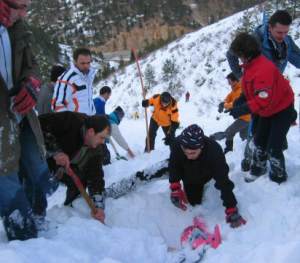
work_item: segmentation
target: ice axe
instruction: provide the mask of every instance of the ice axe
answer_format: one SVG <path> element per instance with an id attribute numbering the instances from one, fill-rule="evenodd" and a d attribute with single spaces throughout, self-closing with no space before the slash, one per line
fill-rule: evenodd
<path id="1" fill-rule="evenodd" d="M 76 175 L 71 167 L 70 167 L 66 169 L 66 172 L 69 177 L 70 176 L 80 193 L 81 195 L 85 200 L 94 215 L 97 211 L 97 209 L 93 201 L 87 193 L 85 189 L 85 188 L 77 175 Z"/>

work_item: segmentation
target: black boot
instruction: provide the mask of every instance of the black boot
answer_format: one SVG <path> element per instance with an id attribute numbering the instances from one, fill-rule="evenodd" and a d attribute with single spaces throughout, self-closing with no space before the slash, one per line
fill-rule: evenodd
<path id="1" fill-rule="evenodd" d="M 224 150 L 224 154 L 228 153 L 229 151 L 233 151 L 233 140 L 226 140 L 225 143 L 226 146 Z"/>
<path id="2" fill-rule="evenodd" d="M 270 171 L 269 176 L 270 180 L 275 182 L 279 184 L 286 181 L 287 179 L 287 175 L 285 167 L 285 160 L 283 155 L 281 158 L 270 157 Z"/>
<path id="3" fill-rule="evenodd" d="M 254 150 L 250 168 L 250 174 L 244 177 L 246 182 L 251 182 L 255 180 L 260 176 L 261 176 L 267 172 L 267 156 L 268 158 L 267 152 L 258 147 Z"/>

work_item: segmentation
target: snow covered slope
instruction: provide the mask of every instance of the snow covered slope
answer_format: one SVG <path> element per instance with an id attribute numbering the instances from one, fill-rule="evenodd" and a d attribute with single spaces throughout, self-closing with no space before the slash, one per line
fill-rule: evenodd
<path id="1" fill-rule="evenodd" d="M 208 185 L 204 198 L 203 205 L 191 208 L 184 212 L 174 207 L 169 200 L 168 179 L 157 179 L 149 183 L 139 184 L 136 190 L 116 200 L 110 198 L 106 199 L 106 222 L 105 226 L 90 218 L 88 209 L 82 199 L 76 201 L 73 208 L 62 207 L 65 189 L 61 187 L 49 200 L 49 208 L 47 217 L 50 222 L 50 230 L 41 234 L 39 238 L 23 242 L 16 241 L 7 243 L 3 228 L 0 229 L 0 262 L 10 263 L 55 262 L 113 263 L 120 262 L 137 263 L 146 262 L 153 263 L 178 262 L 176 253 L 168 251 L 168 247 L 180 247 L 179 240 L 180 234 L 187 225 L 191 224 L 193 216 L 201 214 L 211 229 L 216 223 L 220 224 L 223 242 L 217 250 L 209 249 L 203 261 L 205 263 L 249 263 L 255 262 L 296 263 L 300 262 L 300 180 L 299 176 L 300 160 L 299 146 L 300 136 L 298 127 L 292 127 L 288 135 L 289 149 L 285 152 L 289 177 L 288 181 L 280 186 L 272 182 L 265 176 L 250 184 L 244 182 L 240 166 L 244 145 L 238 136 L 235 138 L 234 151 L 226 156 L 230 169 L 230 177 L 235 183 L 235 192 L 241 214 L 247 221 L 246 225 L 238 229 L 231 229 L 225 222 L 224 208 L 221 202 L 219 193 L 213 186 L 213 182 Z M 242 12 L 185 37 L 154 53 L 141 62 L 143 71 L 150 62 L 154 67 L 158 84 L 149 91 L 149 96 L 166 88 L 167 83 L 162 81 L 161 69 L 165 59 L 173 57 L 179 70 L 177 78 L 191 94 L 191 101 L 186 104 L 181 96 L 179 104 L 182 128 L 192 123 L 198 123 L 207 134 L 224 129 L 233 119 L 223 114 L 217 122 L 217 104 L 230 90 L 224 78 L 230 72 L 225 57 L 234 29 L 238 27 Z M 156 150 L 148 154 L 143 154 L 145 133 L 144 118 L 136 120 L 129 118 L 142 99 L 138 80 L 136 67 L 133 65 L 126 68 L 124 73 L 116 76 L 118 84 L 114 85 L 112 97 L 108 104 L 108 112 L 119 104 L 127 110 L 126 116 L 120 127 L 137 157 L 129 161 L 115 161 L 110 165 L 105 167 L 105 178 L 107 186 L 124 178 L 130 177 L 132 173 L 168 157 L 168 149 L 162 142 L 163 135 L 160 130 L 156 141 Z M 300 71 L 289 66 L 286 71 L 294 88 L 295 94 L 299 94 L 300 80 Z M 291 34 L 296 35 L 299 25 L 299 19 L 293 25 Z M 138 110 L 142 113 L 142 108 L 138 106 Z"/>

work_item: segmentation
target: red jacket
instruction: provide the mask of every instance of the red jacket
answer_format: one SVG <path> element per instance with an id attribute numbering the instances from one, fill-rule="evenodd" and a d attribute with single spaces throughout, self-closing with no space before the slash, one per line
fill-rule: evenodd
<path id="1" fill-rule="evenodd" d="M 277 113 L 283 110 L 289 106 L 294 102 L 294 94 L 288 80 L 286 80 L 280 72 L 272 62 L 267 59 L 262 55 L 254 59 L 250 62 L 244 65 L 243 66 L 244 70 L 244 74 L 242 80 L 242 87 L 247 100 L 247 103 L 252 113 L 258 114 L 260 116 L 264 117 L 268 117 Z"/>

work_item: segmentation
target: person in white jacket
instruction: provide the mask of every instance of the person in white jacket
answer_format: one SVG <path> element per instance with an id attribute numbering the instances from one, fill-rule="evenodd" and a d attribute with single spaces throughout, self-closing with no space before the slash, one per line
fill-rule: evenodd
<path id="1" fill-rule="evenodd" d="M 108 115 L 109 121 L 111 125 L 111 137 L 117 142 L 119 146 L 125 150 L 131 158 L 134 158 L 135 156 L 125 139 L 122 135 L 118 126 L 123 118 L 125 114 L 123 110 L 119 105 L 113 112 Z"/>
<path id="2" fill-rule="evenodd" d="M 96 113 L 93 101 L 93 83 L 97 70 L 91 67 L 92 58 L 91 51 L 86 48 L 79 48 L 74 51 L 73 56 L 74 61 L 70 68 L 61 75 L 58 79 L 55 86 L 52 101 L 52 109 L 54 112 L 69 111 L 84 113 L 90 116 Z"/>

